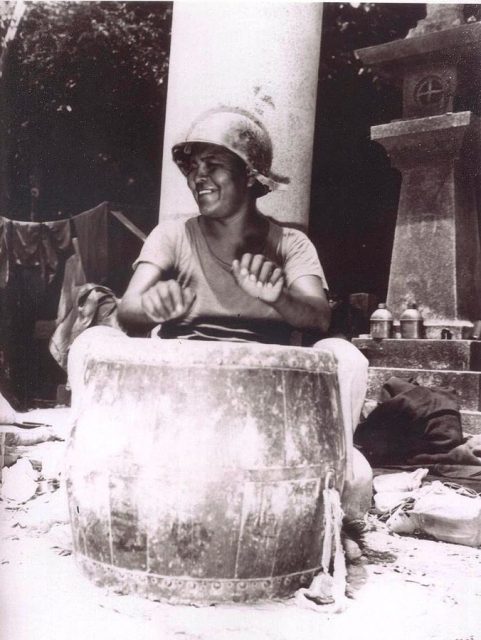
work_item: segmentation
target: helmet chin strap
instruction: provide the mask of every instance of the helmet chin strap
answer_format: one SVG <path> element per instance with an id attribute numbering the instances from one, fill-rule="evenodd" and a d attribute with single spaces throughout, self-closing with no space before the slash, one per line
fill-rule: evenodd
<path id="1" fill-rule="evenodd" d="M 270 178 L 261 174 L 254 169 L 249 169 L 248 175 L 253 177 L 261 184 L 266 187 L 271 191 L 287 191 L 288 187 L 287 183 L 283 183 L 277 182 Z"/>

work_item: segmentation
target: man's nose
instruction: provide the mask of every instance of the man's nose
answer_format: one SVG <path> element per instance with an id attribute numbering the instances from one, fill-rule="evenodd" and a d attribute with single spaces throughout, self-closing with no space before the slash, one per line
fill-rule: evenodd
<path id="1" fill-rule="evenodd" d="M 199 162 L 197 167 L 195 171 L 194 179 L 196 183 L 203 180 L 207 177 L 208 173 L 208 169 L 206 163 L 200 162 Z"/>

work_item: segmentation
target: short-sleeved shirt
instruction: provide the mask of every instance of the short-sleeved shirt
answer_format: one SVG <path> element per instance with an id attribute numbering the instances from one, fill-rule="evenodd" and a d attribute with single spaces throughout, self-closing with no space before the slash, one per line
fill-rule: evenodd
<path id="1" fill-rule="evenodd" d="M 184 221 L 180 220 L 165 221 L 156 226 L 146 240 L 139 256 L 134 265 L 134 269 L 140 262 L 148 262 L 160 268 L 162 279 L 175 279 L 183 286 L 189 286 L 197 296 L 187 315 L 182 319 L 162 324 L 159 335 L 164 338 L 179 338 L 213 340 L 252 341 L 277 344 L 289 344 L 290 336 L 293 329 L 272 306 L 248 295 L 237 285 L 231 270 L 231 264 L 224 262 L 211 251 L 199 224 L 200 215 Z M 287 287 L 300 277 L 309 275 L 319 277 L 327 290 L 327 285 L 323 271 L 314 246 L 302 231 L 281 226 L 268 218 L 269 226 L 263 254 L 283 270 Z"/>

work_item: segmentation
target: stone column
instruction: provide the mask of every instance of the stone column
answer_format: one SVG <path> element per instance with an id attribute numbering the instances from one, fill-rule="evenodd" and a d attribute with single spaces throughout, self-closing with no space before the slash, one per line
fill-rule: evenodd
<path id="1" fill-rule="evenodd" d="M 286 192 L 271 193 L 258 201 L 262 212 L 284 222 L 289 222 L 306 229 L 308 224 L 312 153 L 321 33 L 322 3 L 203 3 L 175 3 L 174 7 L 163 159 L 160 218 L 187 217 L 198 210 L 183 177 L 171 159 L 171 146 L 181 138 L 195 117 L 205 110 L 222 105 L 243 107 L 255 113 L 264 123 L 270 132 L 274 146 L 273 170 L 280 175 L 288 176 L 292 182 Z"/>

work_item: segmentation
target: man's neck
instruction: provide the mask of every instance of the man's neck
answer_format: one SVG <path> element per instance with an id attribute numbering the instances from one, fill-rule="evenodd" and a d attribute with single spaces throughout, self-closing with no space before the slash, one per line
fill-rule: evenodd
<path id="1" fill-rule="evenodd" d="M 241 252 L 259 252 L 264 243 L 268 227 L 268 221 L 257 209 L 255 206 L 251 209 L 246 211 L 239 212 L 228 218 L 220 219 L 211 219 L 205 216 L 201 216 L 200 221 L 201 227 L 204 234 L 210 243 L 223 247 L 226 255 L 231 254 L 236 257 Z"/>
<path id="2" fill-rule="evenodd" d="M 264 218 L 254 204 L 245 207 L 228 217 L 220 219 L 210 218 L 207 216 L 201 216 L 201 223 L 204 233 L 214 240 L 219 241 L 225 240 L 229 242 L 242 243 L 247 238 L 258 233 L 260 228 L 262 228 Z"/>

